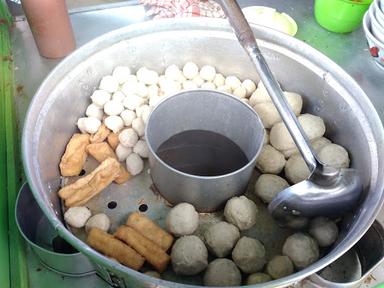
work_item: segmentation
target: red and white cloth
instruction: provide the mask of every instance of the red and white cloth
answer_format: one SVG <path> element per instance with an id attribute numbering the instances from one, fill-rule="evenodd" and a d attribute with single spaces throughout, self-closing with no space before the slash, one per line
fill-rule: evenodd
<path id="1" fill-rule="evenodd" d="M 171 18 L 194 17 L 204 17 L 221 18 L 225 18 L 225 15 L 219 4 L 212 0 L 201 0 L 203 1 L 195 0 L 140 0 L 140 3 L 144 5 L 147 10 L 146 14 L 154 19 L 163 18 Z"/>

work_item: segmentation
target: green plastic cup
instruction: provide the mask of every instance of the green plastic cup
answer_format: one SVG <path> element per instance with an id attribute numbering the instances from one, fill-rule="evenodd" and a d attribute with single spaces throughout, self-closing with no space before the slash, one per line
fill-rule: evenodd
<path id="1" fill-rule="evenodd" d="M 324 28 L 330 31 L 338 33 L 345 33 L 352 32 L 360 26 L 365 12 L 368 10 L 369 6 L 373 0 L 315 0 L 314 11 L 315 18 L 318 23 Z"/>

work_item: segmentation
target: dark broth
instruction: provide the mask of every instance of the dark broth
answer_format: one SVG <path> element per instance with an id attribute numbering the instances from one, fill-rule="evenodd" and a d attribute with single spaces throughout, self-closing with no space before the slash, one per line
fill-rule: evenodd
<path id="1" fill-rule="evenodd" d="M 240 147 L 228 138 L 220 134 L 214 132 L 202 130 L 189 130 L 177 134 L 162 143 L 156 152 L 159 157 L 166 163 L 175 169 L 185 173 L 201 176 L 215 176 L 227 174 L 240 169 L 248 163 L 247 157 Z"/>

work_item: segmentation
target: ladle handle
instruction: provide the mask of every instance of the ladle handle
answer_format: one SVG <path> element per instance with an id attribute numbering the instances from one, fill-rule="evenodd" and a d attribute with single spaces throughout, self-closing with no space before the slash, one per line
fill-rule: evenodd
<path id="1" fill-rule="evenodd" d="M 310 171 L 312 172 L 316 169 L 318 161 L 316 159 L 313 151 L 301 126 L 289 105 L 278 83 L 274 77 L 258 46 L 254 35 L 238 4 L 235 0 L 221 0 L 221 5 L 240 43 L 247 52 L 256 68 L 261 80 L 272 99 L 294 141 L 301 153 Z"/>

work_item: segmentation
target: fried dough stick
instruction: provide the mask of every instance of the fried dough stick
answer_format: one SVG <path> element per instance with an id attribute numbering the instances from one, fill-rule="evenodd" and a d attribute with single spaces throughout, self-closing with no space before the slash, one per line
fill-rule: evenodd
<path id="1" fill-rule="evenodd" d="M 68 143 L 65 151 L 62 157 L 59 165 L 60 169 L 61 175 L 66 177 L 69 176 L 78 176 L 82 170 L 87 157 L 86 147 L 89 143 L 90 135 L 88 134 L 83 134 L 75 133 L 71 138 Z"/>
<path id="2" fill-rule="evenodd" d="M 90 142 L 93 143 L 100 143 L 104 141 L 108 136 L 111 132 L 104 124 L 101 124 L 97 132 L 94 134 L 90 136 Z"/>

